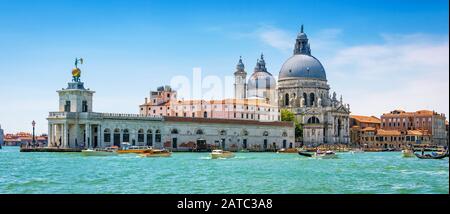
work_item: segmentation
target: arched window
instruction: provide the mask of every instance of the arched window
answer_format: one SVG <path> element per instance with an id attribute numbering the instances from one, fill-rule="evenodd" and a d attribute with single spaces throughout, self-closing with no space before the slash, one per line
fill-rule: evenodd
<path id="1" fill-rule="evenodd" d="M 313 106 L 315 101 L 315 97 L 314 93 L 310 93 L 310 101 L 309 106 Z"/>
<path id="2" fill-rule="evenodd" d="M 264 131 L 263 134 L 263 136 L 269 136 L 269 132 L 268 131 Z"/>
<path id="3" fill-rule="evenodd" d="M 204 115 L 204 118 L 207 118 L 208 116 L 208 114 L 205 110 L 203 117 Z"/>
<path id="4" fill-rule="evenodd" d="M 285 95 L 285 106 L 289 106 L 289 95 L 287 92 Z"/>
<path id="5" fill-rule="evenodd" d="M 111 134 L 110 129 L 105 129 L 104 132 L 104 142 L 109 142 L 107 143 L 111 142 Z"/>
<path id="6" fill-rule="evenodd" d="M 147 131 L 147 137 L 146 135 L 147 141 L 147 146 L 153 146 L 153 134 L 151 129 L 150 129 L 148 130 Z"/>
<path id="7" fill-rule="evenodd" d="M 287 137 L 288 135 L 286 131 L 283 131 L 282 136 L 283 137 Z"/>
<path id="8" fill-rule="evenodd" d="M 198 135 L 203 135 L 204 134 L 203 130 L 199 129 L 196 131 L 197 136 Z"/>
<path id="9" fill-rule="evenodd" d="M 178 134 L 179 133 L 177 129 L 175 127 L 173 130 L 172 128 L 171 134 Z"/>
<path id="10" fill-rule="evenodd" d="M 307 122 L 309 124 L 316 124 L 320 123 L 320 121 L 317 117 L 313 116 L 314 117 L 309 118 Z"/>
<path id="11" fill-rule="evenodd" d="M 227 135 L 227 132 L 225 130 L 221 130 L 220 133 L 221 136 L 223 136 Z"/>
<path id="12" fill-rule="evenodd" d="M 158 128 L 158 130 L 156 130 L 155 135 L 155 142 L 160 143 L 161 141 L 161 132 Z"/>
<path id="13" fill-rule="evenodd" d="M 128 129 L 124 129 L 123 132 L 122 142 L 129 142 L 129 133 Z"/>
<path id="14" fill-rule="evenodd" d="M 138 134 L 138 142 L 144 142 L 144 130 L 143 129 L 139 129 Z"/>

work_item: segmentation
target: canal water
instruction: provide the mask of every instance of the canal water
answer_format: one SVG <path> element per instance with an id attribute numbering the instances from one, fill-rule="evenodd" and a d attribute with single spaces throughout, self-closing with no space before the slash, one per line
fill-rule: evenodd
<path id="1" fill-rule="evenodd" d="M 0 193 L 192 193 L 331 193 L 336 194 L 345 193 L 399 193 L 403 194 L 418 193 L 449 193 L 449 158 L 441 160 L 422 160 L 415 158 L 402 158 L 400 152 L 370 153 L 338 153 L 339 158 L 325 160 L 302 157 L 296 154 L 256 153 L 236 153 L 236 158 L 226 159 L 210 159 L 207 153 L 174 153 L 170 158 L 142 158 L 132 154 L 107 157 L 86 157 L 79 153 L 20 153 L 18 147 L 4 147 L 0 151 Z"/>

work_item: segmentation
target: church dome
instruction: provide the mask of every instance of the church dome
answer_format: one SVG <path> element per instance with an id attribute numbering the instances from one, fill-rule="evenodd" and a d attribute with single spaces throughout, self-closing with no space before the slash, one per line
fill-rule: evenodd
<path id="1" fill-rule="evenodd" d="M 326 81 L 326 74 L 324 69 L 322 65 L 319 60 L 312 56 L 303 54 L 298 54 L 291 57 L 285 62 L 281 68 L 279 75 L 279 79 L 288 78 L 298 78 L 317 79 Z"/>
<path id="2" fill-rule="evenodd" d="M 265 63 L 263 55 L 261 55 L 261 59 L 258 59 L 255 69 L 253 73 L 249 78 L 247 86 L 249 91 L 255 90 L 270 89 L 275 89 L 276 87 L 276 81 L 274 77 L 267 70 L 265 66 Z"/>
<path id="3" fill-rule="evenodd" d="M 326 81 L 326 73 L 324 68 L 318 59 L 311 55 L 311 51 L 307 36 L 303 31 L 303 24 L 301 30 L 297 37 L 295 46 L 294 51 L 294 55 L 287 60 L 282 66 L 279 75 L 279 79 L 291 78 L 312 79 L 321 80 Z"/>

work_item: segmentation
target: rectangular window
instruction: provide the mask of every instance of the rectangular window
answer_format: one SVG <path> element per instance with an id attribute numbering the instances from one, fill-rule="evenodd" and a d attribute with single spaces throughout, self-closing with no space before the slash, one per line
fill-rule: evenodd
<path id="1" fill-rule="evenodd" d="M 82 112 L 88 112 L 88 108 L 87 101 L 82 101 Z"/>
<path id="2" fill-rule="evenodd" d="M 66 112 L 70 112 L 71 110 L 71 102 L 70 101 L 66 101 L 66 103 L 64 107 L 64 111 Z"/>

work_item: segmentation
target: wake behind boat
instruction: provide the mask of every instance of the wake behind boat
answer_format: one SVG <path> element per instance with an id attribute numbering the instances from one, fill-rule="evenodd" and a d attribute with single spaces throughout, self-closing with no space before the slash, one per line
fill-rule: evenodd
<path id="1" fill-rule="evenodd" d="M 225 158 L 231 158 L 235 156 L 234 153 L 228 151 L 218 150 L 213 150 L 210 154 L 210 155 L 212 159 Z"/>

